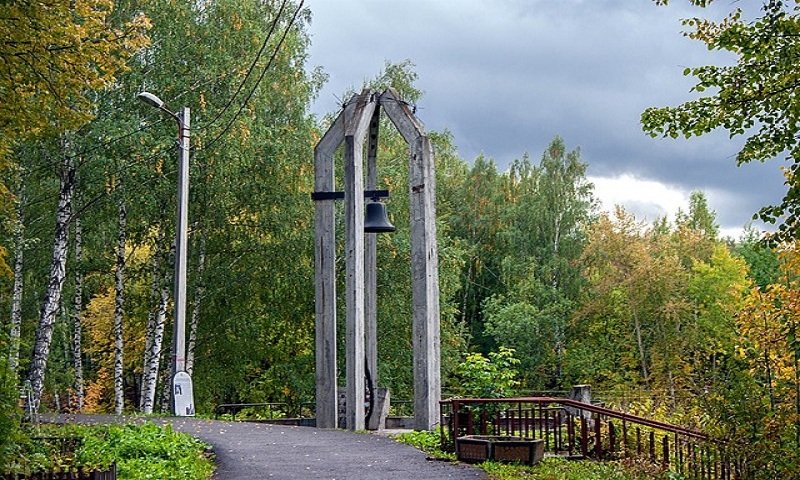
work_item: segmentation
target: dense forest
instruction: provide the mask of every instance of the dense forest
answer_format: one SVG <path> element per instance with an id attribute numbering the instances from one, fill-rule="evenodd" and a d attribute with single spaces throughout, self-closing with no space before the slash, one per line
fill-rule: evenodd
<path id="1" fill-rule="evenodd" d="M 62 32 L 69 41 L 96 37 L 98 45 L 43 64 L 18 67 L 61 72 L 64 76 L 29 88 L 48 91 L 49 103 L 23 91 L 2 107 L 6 142 L 0 152 L 3 185 L 0 290 L 5 411 L 12 413 L 21 389 L 26 387 L 41 410 L 150 413 L 165 410 L 168 396 L 176 201 L 175 124 L 135 99 L 142 90 L 156 92 L 172 107 L 192 106 L 187 368 L 193 375 L 198 412 L 210 413 L 217 403 L 282 401 L 290 414 L 314 398 L 314 349 L 313 148 L 331 118 L 316 118 L 308 109 L 326 75 L 307 66 L 311 13 L 301 2 L 241 0 L 178 2 L 163 0 L 75 1 L 86 10 L 79 32 L 68 29 L 69 15 L 28 11 L 14 3 L 30 31 Z M 515 349 L 522 391 L 560 390 L 586 382 L 619 407 L 748 442 L 764 453 L 770 472 L 798 472 L 800 443 L 800 245 L 795 241 L 767 244 L 753 228 L 738 239 L 723 238 L 703 192 L 692 193 L 688 211 L 647 224 L 619 207 L 612 215 L 599 210 L 579 148 L 556 136 L 549 145 L 533 145 L 505 170 L 489 158 L 462 159 L 449 132 L 429 132 L 435 145 L 442 325 L 442 373 L 444 394 L 464 394 L 457 367 L 468 354 Z M 378 236 L 378 382 L 400 400 L 412 397 L 409 214 L 407 194 L 407 146 L 385 118 L 378 152 L 379 186 L 393 192 L 386 204 L 397 233 Z M 410 104 L 424 103 L 411 61 L 391 63 L 367 86 L 395 88 Z M 21 110 L 37 110 L 42 117 L 9 114 Z"/>

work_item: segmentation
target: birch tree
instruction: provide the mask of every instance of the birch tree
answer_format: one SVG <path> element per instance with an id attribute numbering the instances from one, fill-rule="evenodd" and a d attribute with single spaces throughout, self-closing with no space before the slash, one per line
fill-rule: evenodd
<path id="1" fill-rule="evenodd" d="M 82 263 L 83 259 L 82 230 L 80 218 L 75 217 L 74 235 L 75 261 L 76 265 L 75 272 L 72 320 L 72 354 L 74 373 L 74 396 L 75 406 L 79 412 L 83 410 L 84 396 L 83 365 L 82 358 L 82 329 L 83 289 L 83 274 Z"/>
<path id="2" fill-rule="evenodd" d="M 28 377 L 32 389 L 32 393 L 29 407 L 35 411 L 39 408 L 44 385 L 45 375 L 56 315 L 59 309 L 66 272 L 68 233 L 72 212 L 72 200 L 75 183 L 75 168 L 73 159 L 69 154 L 67 137 L 62 137 L 61 146 L 61 153 L 62 158 L 59 173 L 59 195 L 57 208 L 53 246 L 47 285 L 43 297 L 39 322 L 36 333 L 31 365 Z"/>
<path id="3" fill-rule="evenodd" d="M 186 372 L 191 376 L 194 368 L 195 350 L 197 335 L 198 324 L 200 316 L 201 303 L 205 292 L 204 280 L 203 276 L 205 268 L 206 242 L 205 234 L 201 229 L 200 233 L 198 261 L 196 269 L 196 283 L 192 305 L 192 309 L 188 335 L 186 359 Z"/>
<path id="4" fill-rule="evenodd" d="M 10 344 L 9 359 L 8 363 L 10 372 L 16 377 L 16 373 L 19 362 L 20 336 L 21 332 L 22 310 L 23 280 L 23 260 L 25 244 L 24 239 L 24 213 L 23 209 L 24 195 L 20 195 L 20 198 L 17 204 L 17 216 L 14 235 L 15 261 L 14 262 L 14 275 L 11 312 L 11 324 L 9 340 Z"/>
<path id="5" fill-rule="evenodd" d="M 104 0 L 62 0 L 44 1 L 36 0 L 23 2 L 0 2 L 0 87 L 3 99 L 0 105 L 0 169 L 4 167 L 10 152 L 17 142 L 37 137 L 41 138 L 77 129 L 88 121 L 96 111 L 93 93 L 103 89 L 114 82 L 120 72 L 125 70 L 127 60 L 148 41 L 145 33 L 150 25 L 148 18 L 140 14 L 112 25 L 114 1 Z M 0 204 L 5 203 L 7 196 L 1 195 Z M 6 188 L 0 182 L 0 192 Z"/>
<path id="6" fill-rule="evenodd" d="M 155 296 L 155 309 L 148 320 L 147 336 L 145 350 L 140 407 L 142 412 L 148 414 L 153 412 L 155 400 L 155 396 L 161 361 L 162 348 L 169 296 L 168 284 L 169 276 L 167 269 L 162 267 L 159 239 L 163 239 L 163 234 L 157 235 L 156 250 L 153 256 L 153 292 Z"/>
<path id="7" fill-rule="evenodd" d="M 114 332 L 115 343 L 114 368 L 114 386 L 115 412 L 118 416 L 123 413 L 124 403 L 123 360 L 123 326 L 124 304 L 124 274 L 126 257 L 127 211 L 124 203 L 120 201 L 118 208 L 118 232 L 116 254 L 115 289 Z"/>
<path id="8" fill-rule="evenodd" d="M 502 210 L 507 226 L 500 235 L 507 240 L 502 253 L 502 283 L 509 286 L 506 295 L 495 295 L 484 303 L 487 319 L 487 330 L 499 344 L 515 348 L 520 354 L 527 377 L 531 382 L 545 382 L 541 386 L 560 387 L 567 337 L 567 323 L 574 310 L 581 284 L 580 271 L 576 264 L 585 242 L 585 230 L 592 220 L 593 208 L 592 184 L 586 179 L 587 164 L 581 160 L 579 149 L 568 151 L 563 140 L 556 136 L 545 150 L 538 166 L 532 166 L 526 157 L 515 162 L 504 178 L 506 202 Z M 512 333 L 528 330 L 531 335 L 516 335 Z"/>

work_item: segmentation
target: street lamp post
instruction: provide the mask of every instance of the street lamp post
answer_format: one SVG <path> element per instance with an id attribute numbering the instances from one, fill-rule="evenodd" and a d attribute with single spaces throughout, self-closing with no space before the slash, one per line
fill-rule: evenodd
<path id="1" fill-rule="evenodd" d="M 160 110 L 177 121 L 179 129 L 178 198 L 176 236 L 174 303 L 175 304 L 171 364 L 173 374 L 171 391 L 173 414 L 177 416 L 194 416 L 193 390 L 191 376 L 185 371 L 186 361 L 185 342 L 187 255 L 189 172 L 190 127 L 190 109 L 184 106 L 178 115 L 166 108 L 163 101 L 155 95 L 146 91 L 138 94 L 137 98 L 143 102 Z"/>

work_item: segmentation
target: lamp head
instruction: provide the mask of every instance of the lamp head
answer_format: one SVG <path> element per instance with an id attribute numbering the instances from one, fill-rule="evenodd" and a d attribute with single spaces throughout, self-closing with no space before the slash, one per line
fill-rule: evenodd
<path id="1" fill-rule="evenodd" d="M 137 94 L 137 98 L 141 101 L 147 104 L 159 109 L 163 109 L 164 102 L 160 98 L 153 94 L 146 91 L 144 91 Z"/>

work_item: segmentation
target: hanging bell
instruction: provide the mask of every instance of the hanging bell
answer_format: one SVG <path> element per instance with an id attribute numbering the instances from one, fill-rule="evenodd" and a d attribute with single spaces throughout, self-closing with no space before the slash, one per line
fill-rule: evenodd
<path id="1" fill-rule="evenodd" d="M 364 233 L 387 233 L 394 232 L 396 229 L 389 221 L 386 213 L 385 206 L 382 202 L 374 201 L 366 204 L 366 209 L 364 225 Z"/>

